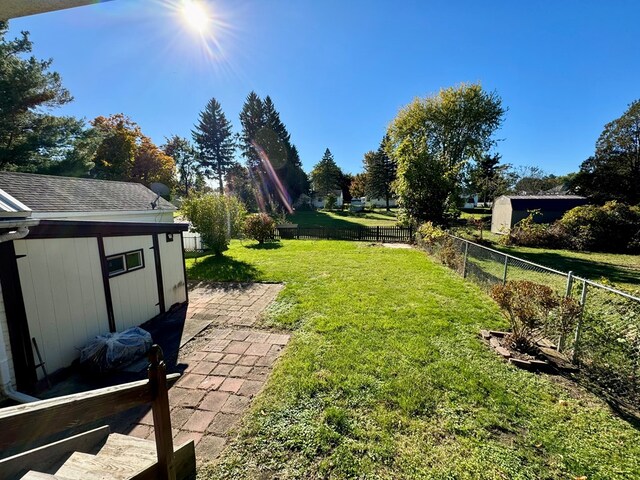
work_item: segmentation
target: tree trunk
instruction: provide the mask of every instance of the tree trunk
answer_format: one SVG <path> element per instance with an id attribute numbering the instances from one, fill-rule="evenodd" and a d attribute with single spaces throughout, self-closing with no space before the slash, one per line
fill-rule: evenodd
<path id="1" fill-rule="evenodd" d="M 218 172 L 219 185 L 220 195 L 224 195 L 223 184 L 223 178 L 221 169 L 219 169 Z"/>

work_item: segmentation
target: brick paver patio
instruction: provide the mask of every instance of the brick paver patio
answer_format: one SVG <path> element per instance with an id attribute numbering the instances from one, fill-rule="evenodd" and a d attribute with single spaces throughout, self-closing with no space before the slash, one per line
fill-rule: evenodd
<path id="1" fill-rule="evenodd" d="M 289 335 L 252 328 L 262 312 L 283 287 L 278 284 L 197 284 L 189 292 L 189 306 L 181 343 L 179 363 L 188 365 L 183 375 L 170 390 L 169 397 L 175 446 L 192 439 L 196 445 L 196 454 L 199 464 L 215 459 L 224 447 L 233 430 L 250 404 L 251 400 L 262 388 L 276 360 L 289 340 Z M 150 411 L 132 426 L 130 434 L 144 438 L 153 437 L 152 416 Z"/>

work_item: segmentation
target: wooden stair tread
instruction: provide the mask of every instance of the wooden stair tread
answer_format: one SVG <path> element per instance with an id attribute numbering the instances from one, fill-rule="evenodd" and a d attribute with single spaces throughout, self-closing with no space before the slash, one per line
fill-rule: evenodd
<path id="1" fill-rule="evenodd" d="M 157 460 L 156 446 L 154 441 L 142 439 L 136 437 L 113 433 L 108 436 L 106 442 L 95 457 L 126 462 L 137 468 L 144 468 Z"/>
<path id="2" fill-rule="evenodd" d="M 94 455 L 74 452 L 58 470 L 55 474 L 69 480 L 106 480 L 110 479 L 117 480 L 124 480 L 136 473 L 130 466 L 119 461 L 100 459 Z"/>
<path id="3" fill-rule="evenodd" d="M 41 472 L 35 471 L 28 471 L 25 475 L 21 477 L 21 480 L 68 480 L 63 477 L 61 477 Z"/>

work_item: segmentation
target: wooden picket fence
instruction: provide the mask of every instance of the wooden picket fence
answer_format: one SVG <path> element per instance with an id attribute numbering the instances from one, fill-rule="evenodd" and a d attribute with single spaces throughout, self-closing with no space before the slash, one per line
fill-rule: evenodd
<path id="1" fill-rule="evenodd" d="M 365 226 L 343 227 L 319 227 L 297 226 L 279 226 L 274 230 L 273 239 L 309 239 L 362 241 L 392 243 L 410 243 L 413 239 L 414 230 L 412 227 L 384 226 Z"/>

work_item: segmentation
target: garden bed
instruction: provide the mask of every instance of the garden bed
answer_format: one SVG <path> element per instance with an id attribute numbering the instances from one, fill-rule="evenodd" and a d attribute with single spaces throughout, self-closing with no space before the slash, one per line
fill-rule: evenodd
<path id="1" fill-rule="evenodd" d="M 537 351 L 535 355 L 521 352 L 509 348 L 508 344 L 505 340 L 509 334 L 508 332 L 485 330 L 480 330 L 480 337 L 498 354 L 510 363 L 520 368 L 530 371 L 534 371 L 546 373 L 568 372 L 572 372 L 577 370 L 569 358 L 556 350 L 556 346 L 551 342 L 545 339 L 541 339 L 536 343 Z"/>

